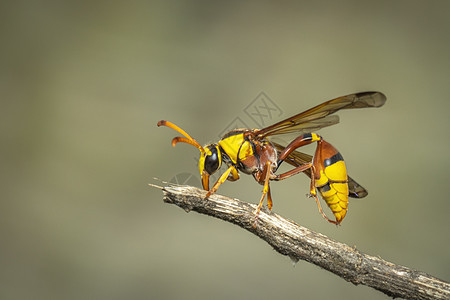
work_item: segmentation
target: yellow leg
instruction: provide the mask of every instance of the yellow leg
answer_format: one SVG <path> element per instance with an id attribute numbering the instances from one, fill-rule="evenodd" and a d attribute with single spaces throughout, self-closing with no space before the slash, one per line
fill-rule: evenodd
<path id="1" fill-rule="evenodd" d="M 315 178 L 314 173 L 315 175 L 315 169 L 313 165 L 312 167 L 311 178 L 310 193 L 310 197 L 314 197 L 315 200 L 317 204 L 319 211 L 326 220 L 331 223 L 338 224 L 337 222 L 329 219 L 323 211 L 318 198 L 315 185 Z"/>
<path id="2" fill-rule="evenodd" d="M 320 204 L 318 197 L 316 193 L 310 195 L 312 198 L 313 196 L 317 204 L 319 211 L 326 220 L 331 223 L 338 225 L 339 224 L 335 221 L 329 219 L 323 211 Z"/>
<path id="3" fill-rule="evenodd" d="M 231 171 L 231 173 L 232 177 L 230 177 L 226 178 L 230 181 L 235 181 L 239 179 L 240 177 L 240 176 L 236 168 L 233 168 Z"/>
<path id="4" fill-rule="evenodd" d="M 269 210 L 272 210 L 273 203 L 272 201 L 270 189 L 270 185 L 268 190 L 267 197 L 267 203 Z"/>
<path id="5" fill-rule="evenodd" d="M 270 194 L 269 180 L 270 176 L 270 170 L 271 162 L 268 161 L 264 167 L 263 171 L 264 181 L 263 193 L 258 206 L 255 213 L 256 214 L 255 221 L 255 225 L 258 218 L 259 213 L 262 207 L 265 196 L 269 193 L 268 198 L 268 206 L 271 210 L 272 204 L 272 200 Z"/>
<path id="6" fill-rule="evenodd" d="M 230 166 L 220 177 L 216 182 L 212 188 L 208 191 L 205 198 L 207 198 L 212 194 L 213 194 L 216 192 L 220 185 L 226 181 L 229 174 L 234 170 L 237 170 L 232 166 Z M 233 174 L 235 174 L 234 171 Z M 236 172 L 237 174 L 237 171 Z"/>
<path id="7" fill-rule="evenodd" d="M 209 191 L 209 180 L 210 176 L 204 169 L 201 176 L 202 178 L 202 185 L 204 189 L 204 190 Z"/>

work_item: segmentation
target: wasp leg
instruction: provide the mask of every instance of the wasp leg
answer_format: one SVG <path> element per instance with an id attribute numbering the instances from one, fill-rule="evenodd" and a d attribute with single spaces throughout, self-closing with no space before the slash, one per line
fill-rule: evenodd
<path id="1" fill-rule="evenodd" d="M 309 197 L 313 197 L 315 200 L 318 207 L 319 211 L 326 220 L 331 223 L 338 225 L 339 224 L 335 221 L 329 219 L 326 215 L 322 209 L 320 202 L 317 195 L 315 183 L 315 177 L 313 176 L 311 176 L 310 192 Z M 311 168 L 311 173 L 314 174 L 315 174 L 315 169 L 314 164 Z"/>
<path id="2" fill-rule="evenodd" d="M 269 209 L 269 210 L 273 210 L 272 209 L 273 204 L 270 190 L 270 185 L 268 190 L 267 197 L 267 205 Z"/>
<path id="3" fill-rule="evenodd" d="M 293 140 L 279 155 L 278 163 L 278 167 L 294 150 L 298 148 L 320 140 L 322 138 L 318 135 L 313 133 L 309 133 L 301 136 Z M 291 170 L 281 174 L 277 176 L 274 180 L 278 180 L 277 181 L 285 179 L 297 174 L 305 171 L 313 167 L 313 163 L 307 163 L 297 167 Z"/>
<path id="4" fill-rule="evenodd" d="M 210 176 L 204 169 L 201 178 L 202 176 L 202 185 L 204 189 L 204 190 L 209 191 L 209 180 Z M 238 172 L 236 168 L 233 167 L 230 174 L 226 179 L 230 181 L 235 181 L 239 179 L 240 177 Z"/>
<path id="5" fill-rule="evenodd" d="M 235 174 L 237 174 L 237 171 L 234 166 L 230 166 L 220 177 L 216 182 L 212 188 L 207 193 L 205 198 L 208 198 L 210 195 L 215 193 L 221 184 L 225 182 L 227 179 L 230 173 Z"/>
<path id="6" fill-rule="evenodd" d="M 289 155 L 291 153 L 296 149 L 298 148 L 312 143 L 321 141 L 322 138 L 318 135 L 314 133 L 308 133 L 296 138 L 280 153 L 278 163 L 278 168 L 280 165 Z"/>
<path id="7" fill-rule="evenodd" d="M 311 168 L 312 168 L 313 164 L 311 163 L 307 163 L 307 164 L 299 166 L 291 170 L 281 174 L 277 175 L 276 176 L 273 180 L 278 181 L 286 179 L 292 176 L 303 172 Z"/>
<path id="8" fill-rule="evenodd" d="M 203 170 L 202 174 L 201 178 L 202 176 L 202 185 L 204 190 L 209 191 L 209 181 L 210 175 L 204 170 Z"/>
<path id="9" fill-rule="evenodd" d="M 262 207 L 265 196 L 268 195 L 268 206 L 270 210 L 272 206 L 272 201 L 270 193 L 269 181 L 270 177 L 271 162 L 269 160 L 264 166 L 262 174 L 262 176 L 260 177 L 264 178 L 264 182 L 263 193 L 258 206 L 255 213 L 256 214 L 254 224 L 256 227 L 257 218 L 258 220 L 259 213 Z"/>
<path id="10" fill-rule="evenodd" d="M 323 211 L 321 206 L 320 203 L 320 202 L 316 193 L 312 194 L 309 195 L 309 196 L 314 198 L 316 202 L 320 213 L 322 214 L 323 218 L 327 220 L 328 222 L 338 225 L 339 223 L 335 221 L 329 219 Z"/>
<path id="11" fill-rule="evenodd" d="M 316 166 L 320 171 L 320 160 L 321 159 L 317 160 L 317 154 L 322 152 L 323 146 L 322 138 L 318 135 L 314 133 L 310 133 L 301 136 L 292 141 L 280 154 L 279 157 L 278 166 L 296 149 L 314 142 L 318 143 L 315 156 L 314 157 L 313 162 L 302 165 L 294 169 L 284 173 L 276 176 L 275 180 L 282 180 L 290 177 L 306 170 L 311 169 L 311 174 L 310 197 L 314 197 L 318 207 L 319 211 L 326 220 L 331 223 L 335 224 L 339 224 L 338 222 L 331 220 L 327 217 L 323 211 L 318 198 L 316 190 Z"/>
<path id="12" fill-rule="evenodd" d="M 313 174 L 315 173 L 315 169 L 313 164 L 312 163 L 308 163 L 308 164 L 303 165 L 296 168 L 287 172 L 281 174 L 277 176 L 274 180 L 278 181 L 283 180 L 311 168 L 311 173 Z M 315 200 L 317 204 L 319 211 L 326 220 L 331 223 L 336 224 L 337 224 L 337 222 L 329 219 L 325 214 L 323 211 L 318 198 L 315 185 L 315 177 L 311 176 L 310 192 L 309 197 L 313 197 Z"/>
<path id="13" fill-rule="evenodd" d="M 233 168 L 231 171 L 231 176 L 228 176 L 227 180 L 232 181 L 237 181 L 240 177 L 240 176 L 236 168 Z"/>

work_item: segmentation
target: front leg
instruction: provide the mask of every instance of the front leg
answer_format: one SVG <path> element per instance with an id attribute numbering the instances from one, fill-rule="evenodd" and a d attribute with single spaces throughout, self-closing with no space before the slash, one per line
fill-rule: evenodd
<path id="1" fill-rule="evenodd" d="M 209 185 L 209 180 L 210 176 L 204 169 L 201 177 L 203 189 L 206 191 L 208 191 L 210 190 Z M 237 181 L 240 177 L 239 173 L 236 168 L 233 168 L 229 174 L 227 179 L 230 181 Z"/>
<path id="2" fill-rule="evenodd" d="M 210 195 L 215 193 L 221 184 L 225 182 L 230 174 L 232 174 L 234 181 L 240 178 L 238 172 L 234 166 L 230 166 L 219 178 L 214 185 L 208 192 L 205 198 L 208 198 Z"/>

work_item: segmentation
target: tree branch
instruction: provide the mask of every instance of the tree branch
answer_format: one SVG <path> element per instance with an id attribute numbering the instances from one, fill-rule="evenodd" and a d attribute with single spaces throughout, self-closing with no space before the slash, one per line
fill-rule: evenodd
<path id="1" fill-rule="evenodd" d="M 410 299 L 450 299 L 450 284 L 422 272 L 388 262 L 378 257 L 370 256 L 359 251 L 355 248 L 331 239 L 321 234 L 310 230 L 269 211 L 262 209 L 255 224 L 255 213 L 256 205 L 215 194 L 204 200 L 206 192 L 197 188 L 188 186 L 172 186 L 162 187 L 150 184 L 151 186 L 164 190 L 164 202 L 174 204 L 188 212 L 192 210 L 202 214 L 209 215 L 237 225 L 247 230 L 261 238 L 268 243 L 279 253 L 288 256 L 294 261 L 305 260 L 333 273 L 356 285 L 361 284 L 369 286 L 382 292 L 389 296 Z"/>

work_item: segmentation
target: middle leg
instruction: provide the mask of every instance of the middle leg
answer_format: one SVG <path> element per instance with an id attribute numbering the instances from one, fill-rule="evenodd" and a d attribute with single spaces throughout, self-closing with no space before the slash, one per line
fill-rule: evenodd
<path id="1" fill-rule="evenodd" d="M 272 205 L 272 201 L 270 193 L 269 181 L 270 177 L 271 169 L 271 164 L 272 164 L 269 160 L 264 166 L 261 178 L 261 182 L 264 182 L 263 193 L 261 197 L 260 202 L 257 208 L 256 212 L 256 216 L 258 216 L 259 212 L 262 207 L 265 196 L 268 194 L 268 206 L 271 210 Z"/>

